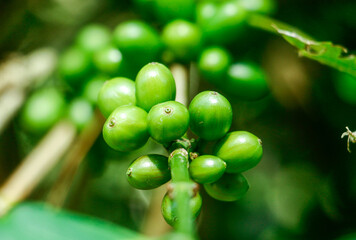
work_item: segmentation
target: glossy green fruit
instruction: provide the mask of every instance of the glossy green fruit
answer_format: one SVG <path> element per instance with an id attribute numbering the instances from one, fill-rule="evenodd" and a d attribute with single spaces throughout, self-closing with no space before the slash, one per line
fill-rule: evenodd
<path id="1" fill-rule="evenodd" d="M 192 60 L 197 56 L 200 51 L 202 43 L 202 35 L 201 31 L 198 26 L 190 22 L 183 20 L 179 19 L 171 22 L 165 26 L 162 32 L 162 39 L 168 50 L 173 56 L 173 58 L 179 60 L 188 61 Z"/>
<path id="2" fill-rule="evenodd" d="M 128 182 L 130 183 L 130 185 L 138 189 L 148 190 L 149 189 L 153 189 L 158 187 L 169 181 L 171 177 L 169 168 L 168 167 L 168 159 L 167 157 L 155 154 L 151 154 L 149 155 L 145 155 L 140 157 L 131 163 L 126 173 Z"/>
<path id="3" fill-rule="evenodd" d="M 104 25 L 96 24 L 92 24 L 84 27 L 78 34 L 76 41 L 76 45 L 83 50 L 91 54 L 92 53 L 101 49 L 109 45 L 111 41 L 111 32 L 109 28 Z"/>
<path id="4" fill-rule="evenodd" d="M 273 14 L 276 10 L 276 4 L 275 0 L 241 0 L 239 1 L 242 6 L 249 11 L 254 12 L 256 12 L 266 14 Z"/>
<path id="5" fill-rule="evenodd" d="M 232 108 L 230 103 L 225 97 L 218 93 L 213 91 L 204 91 L 195 96 L 191 102 L 189 107 L 190 119 L 190 127 L 193 132 L 201 138 L 205 140 L 216 140 L 224 136 L 229 130 L 231 126 L 232 120 Z"/>
<path id="6" fill-rule="evenodd" d="M 218 181 L 211 183 L 204 184 L 204 187 L 206 191 L 209 195 L 215 199 L 222 201 L 235 201 L 239 199 L 245 195 L 249 188 L 249 185 L 246 179 L 243 175 L 239 173 L 235 174 L 231 174 L 225 173 Z"/>
<path id="7" fill-rule="evenodd" d="M 174 226 L 179 220 L 175 213 L 177 212 L 177 203 L 174 201 L 166 194 L 163 199 L 161 207 L 162 214 L 167 223 L 171 225 L 172 226 Z M 201 196 L 198 192 L 194 197 L 191 198 L 189 203 L 191 212 L 194 219 L 197 218 L 200 212 L 202 204 L 202 200 Z"/>
<path id="8" fill-rule="evenodd" d="M 217 181 L 224 173 L 226 168 L 226 164 L 224 161 L 217 157 L 212 155 L 202 155 L 194 159 L 193 159 L 189 166 L 190 175 L 191 177 L 195 182 L 203 184 L 204 183 L 211 183 Z"/>
<path id="9" fill-rule="evenodd" d="M 142 66 L 148 62 L 157 61 L 162 47 L 162 44 L 158 32 L 150 26 L 144 22 L 135 20 L 137 21 L 127 21 L 120 24 L 115 28 L 114 33 L 114 42 L 123 54 L 125 60 L 127 58 L 131 61 L 135 63 L 139 66 Z"/>
<path id="10" fill-rule="evenodd" d="M 213 44 L 223 44 L 231 42 L 235 40 L 242 31 L 245 25 L 245 21 L 247 16 L 246 10 L 236 1 L 228 1 L 217 5 L 216 13 L 210 18 L 202 21 L 201 26 L 204 31 L 204 37 L 207 42 Z"/>
<path id="11" fill-rule="evenodd" d="M 163 0 L 155 0 L 154 3 L 154 8 L 155 14 L 159 21 L 165 23 L 166 23 L 175 19 L 177 19 L 194 20 L 195 2 L 195 0 L 169 0 L 171 1 Z"/>
<path id="12" fill-rule="evenodd" d="M 235 96 L 243 100 L 256 100 L 260 99 L 264 97 L 269 93 L 269 89 L 266 81 L 266 77 L 262 69 L 254 64 L 250 63 L 237 63 L 230 66 L 228 72 L 228 77 L 226 83 L 223 85 L 225 90 Z"/>
<path id="13" fill-rule="evenodd" d="M 135 105 L 136 101 L 135 92 L 135 83 L 131 80 L 127 78 L 119 77 L 105 82 L 100 91 L 98 95 L 98 104 L 99 108 L 103 115 L 107 118 L 116 108 L 120 106 L 131 105 Z"/>
<path id="14" fill-rule="evenodd" d="M 154 62 L 146 65 L 140 70 L 136 78 L 135 85 L 136 83 L 136 97 L 137 105 L 147 111 L 147 112 L 156 104 L 168 101 L 175 100 L 176 94 L 176 88 L 175 81 L 172 74 L 168 68 L 163 65 L 159 63 Z"/>
<path id="15" fill-rule="evenodd" d="M 82 97 L 86 99 L 88 101 L 93 105 L 96 105 L 98 99 L 98 95 L 100 90 L 105 82 L 106 81 L 109 79 L 107 76 L 103 75 L 94 75 L 85 85 L 82 92 Z"/>
<path id="16" fill-rule="evenodd" d="M 109 146 L 114 149 L 122 152 L 131 151 L 139 148 L 143 146 L 147 141 L 149 137 L 147 122 L 147 113 L 142 109 L 138 107 L 134 106 L 121 106 L 114 110 L 106 121 L 103 128 L 103 135 L 104 139 Z"/>
<path id="17" fill-rule="evenodd" d="M 25 104 L 20 114 L 20 122 L 22 127 L 27 131 L 36 134 L 42 134 L 48 130 L 52 126 L 63 116 L 65 111 L 66 105 L 65 99 L 62 93 L 55 88 L 42 88 L 33 93 L 28 99 Z"/>
<path id="18" fill-rule="evenodd" d="M 101 72 L 113 75 L 118 73 L 122 64 L 123 58 L 121 53 L 117 48 L 108 46 L 108 47 L 103 48 L 98 51 L 94 53 L 93 60 L 94 66 L 95 66 L 97 70 L 101 71 Z"/>
<path id="19" fill-rule="evenodd" d="M 229 67 L 230 66 L 232 57 L 226 49 L 219 47 L 211 47 L 204 50 L 201 54 L 198 63 L 199 70 L 202 76 L 208 81 L 217 85 L 220 85 L 226 78 Z"/>
<path id="20" fill-rule="evenodd" d="M 197 4 L 196 11 L 196 21 L 199 26 L 204 27 L 210 20 L 212 18 L 215 16 L 218 9 L 217 3 L 212 2 L 208 1 L 202 1 Z"/>
<path id="21" fill-rule="evenodd" d="M 79 130 L 83 129 L 90 121 L 92 119 L 94 112 L 93 106 L 90 102 L 83 98 L 77 98 L 73 100 L 72 100 L 68 107 L 68 117 L 76 126 Z"/>
<path id="22" fill-rule="evenodd" d="M 262 157 L 263 152 L 262 145 L 262 141 L 257 137 L 251 133 L 244 131 L 235 131 L 228 134 L 217 143 L 214 150 L 214 154 L 221 159 L 226 162 L 227 166 L 226 172 L 231 173 L 242 172 L 252 168 L 256 166 L 260 161 Z"/>
<path id="23" fill-rule="evenodd" d="M 84 82 L 90 72 L 92 68 L 90 56 L 82 50 L 76 47 L 71 47 L 73 48 L 68 49 L 60 56 L 58 66 L 58 71 L 61 76 L 69 85 L 73 86 L 77 86 Z"/>
<path id="24" fill-rule="evenodd" d="M 158 142 L 161 143 L 169 142 L 177 139 L 183 136 L 187 130 L 189 126 L 189 113 L 187 108 L 182 104 L 178 102 L 172 101 L 168 101 L 163 103 L 158 104 L 152 107 L 148 114 L 148 119 L 147 117 L 148 125 L 148 130 L 152 138 Z"/>
<path id="25" fill-rule="evenodd" d="M 344 73 L 338 73 L 338 74 L 334 82 L 335 86 L 336 92 L 340 99 L 347 103 L 352 105 L 356 105 L 356 77 L 354 77 L 348 74 Z"/>

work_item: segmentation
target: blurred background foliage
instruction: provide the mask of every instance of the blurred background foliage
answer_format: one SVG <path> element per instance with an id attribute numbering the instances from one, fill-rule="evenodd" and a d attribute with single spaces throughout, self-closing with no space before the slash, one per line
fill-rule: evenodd
<path id="1" fill-rule="evenodd" d="M 234 113 L 233 129 L 250 131 L 263 140 L 264 156 L 260 164 L 246 173 L 250 183 L 250 190 L 242 200 L 230 203 L 216 201 L 203 192 L 203 211 L 197 222 L 200 239 L 255 239 L 268 240 L 291 239 L 336 239 L 343 236 L 347 239 L 356 239 L 351 234 L 356 231 L 356 222 L 354 216 L 356 209 L 356 154 L 347 152 L 345 139 L 339 139 L 347 125 L 352 130 L 356 129 L 356 79 L 308 59 L 298 57 L 297 50 L 280 37 L 260 30 L 250 28 L 229 47 L 235 61 L 251 60 L 261 65 L 267 74 L 271 94 L 261 100 L 250 102 L 239 100 L 219 89 L 232 102 Z M 96 0 L 26 0 L 3 1 L 0 11 L 0 60 L 5 62 L 16 54 L 27 54 L 41 47 L 50 47 L 60 54 L 74 41 L 77 33 L 82 27 L 90 23 L 104 24 L 111 29 L 124 20 L 144 18 L 159 30 L 162 26 L 150 16 L 142 16 L 132 1 Z M 98 217 L 126 227 L 153 235 L 161 234 L 169 228 L 163 225 L 163 230 L 148 230 L 147 215 L 152 214 L 150 207 L 152 192 L 136 190 L 129 186 L 125 178 L 125 171 L 130 162 L 144 153 L 164 153 L 164 149 L 151 140 L 144 148 L 131 153 L 119 153 L 109 149 L 100 135 L 77 173 L 63 208 Z M 318 40 L 327 40 L 347 47 L 351 52 L 356 49 L 356 2 L 352 0 L 337 1 L 333 0 L 278 0 L 272 17 L 305 31 Z M 19 121 L 16 117 L 0 136 L 0 183 L 4 181 L 40 139 L 19 128 Z M 29 200 L 47 201 L 52 185 L 58 176 L 58 165 L 35 190 Z M 58 76 L 54 73 L 46 83 L 64 88 Z M 199 91 L 217 89 L 208 82 L 199 81 Z M 356 150 L 352 145 L 351 150 Z"/>

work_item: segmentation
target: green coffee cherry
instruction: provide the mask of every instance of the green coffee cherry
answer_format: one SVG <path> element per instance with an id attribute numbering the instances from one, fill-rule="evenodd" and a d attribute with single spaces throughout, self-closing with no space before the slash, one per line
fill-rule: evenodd
<path id="1" fill-rule="evenodd" d="M 103 73 L 113 75 L 118 73 L 122 64 L 123 59 L 122 54 L 117 48 L 112 47 L 108 46 L 108 47 L 103 48 L 98 51 L 94 53 L 93 60 L 93 61 L 95 68 Z"/>
<path id="2" fill-rule="evenodd" d="M 114 33 L 114 42 L 123 54 L 124 58 L 134 63 L 138 66 L 142 66 L 148 62 L 157 61 L 162 45 L 158 32 L 149 25 L 144 22 L 135 20 L 136 21 L 127 21 L 120 24 L 115 28 Z"/>
<path id="3" fill-rule="evenodd" d="M 98 95 L 100 90 L 105 82 L 105 81 L 109 79 L 107 76 L 103 75 L 96 75 L 90 79 L 84 86 L 82 93 L 82 97 L 84 98 L 92 104 L 92 105 L 96 105 L 98 99 Z"/>
<path id="4" fill-rule="evenodd" d="M 215 16 L 218 9 L 217 3 L 212 2 L 208 1 L 202 1 L 198 3 L 197 2 L 196 13 L 196 21 L 199 26 L 202 27 L 206 26 L 209 21 Z"/>
<path id="5" fill-rule="evenodd" d="M 227 99 L 219 93 L 212 91 L 204 91 L 195 96 L 191 102 L 189 107 L 190 119 L 190 127 L 193 132 L 200 137 L 205 140 L 216 140 L 224 136 L 229 130 L 231 126 L 232 120 L 232 109 L 231 105 Z"/>
<path id="6" fill-rule="evenodd" d="M 240 4 L 246 9 L 249 11 L 254 12 L 265 14 L 273 14 L 276 10 L 276 4 L 275 0 L 240 0 Z"/>
<path id="7" fill-rule="evenodd" d="M 205 79 L 214 84 L 219 85 L 226 79 L 228 70 L 231 63 L 231 56 L 227 50 L 223 48 L 219 47 L 211 47 L 204 50 L 201 54 L 198 62 L 198 66 L 201 74 Z"/>
<path id="8" fill-rule="evenodd" d="M 62 93 L 55 88 L 42 88 L 33 93 L 28 99 L 25 104 L 20 114 L 20 123 L 23 128 L 27 131 L 36 134 L 42 134 L 48 130 L 52 126 L 63 116 L 65 112 L 66 104 L 65 99 Z"/>
<path id="9" fill-rule="evenodd" d="M 112 148 L 118 151 L 122 151 L 123 152 L 135 150 L 143 146 L 147 141 L 149 137 L 147 122 L 147 113 L 142 109 L 138 107 L 134 106 L 121 106 L 114 110 L 108 118 L 105 123 L 103 127 L 103 136 L 106 143 Z"/>
<path id="10" fill-rule="evenodd" d="M 203 34 L 206 41 L 212 44 L 225 44 L 234 41 L 238 36 L 241 32 L 245 24 L 247 13 L 245 9 L 236 1 L 227 1 L 222 3 L 217 7 L 216 12 L 210 19 L 207 19 L 201 23 L 201 26 L 204 31 Z"/>
<path id="11" fill-rule="evenodd" d="M 136 78 L 135 85 L 136 83 L 136 97 L 137 105 L 147 111 L 147 112 L 156 104 L 168 101 L 175 100 L 176 94 L 176 88 L 175 81 L 172 74 L 168 68 L 163 65 L 159 63 L 149 63 L 142 68 L 139 72 Z"/>
<path id="12" fill-rule="evenodd" d="M 136 101 L 135 92 L 135 83 L 131 80 L 127 78 L 119 77 L 105 82 L 100 91 L 98 95 L 98 104 L 99 108 L 102 113 L 106 118 L 118 107 L 128 105 L 135 105 Z"/>
<path id="13" fill-rule="evenodd" d="M 235 131 L 228 134 L 217 143 L 214 150 L 214 154 L 218 157 L 225 161 L 227 165 L 226 172 L 231 173 L 243 172 L 256 166 L 260 161 L 262 157 L 263 152 L 262 147 L 262 141 L 254 135 L 248 132 L 244 131 Z"/>
<path id="14" fill-rule="evenodd" d="M 168 159 L 167 157 L 155 154 L 151 154 L 149 155 L 145 155 L 140 157 L 131 163 L 126 173 L 128 182 L 130 183 L 130 185 L 138 189 L 148 190 L 149 189 L 153 189 L 158 187 L 169 181 L 171 177 L 170 172 L 168 168 Z"/>
<path id="15" fill-rule="evenodd" d="M 251 63 L 236 63 L 231 65 L 230 66 L 228 72 L 228 76 L 227 80 L 223 86 L 224 89 L 229 93 L 243 100 L 256 100 L 260 99 L 264 97 L 269 93 L 269 89 L 266 81 L 266 77 L 262 69 L 256 65 Z"/>
<path id="16" fill-rule="evenodd" d="M 76 126 L 79 130 L 83 129 L 90 121 L 93 117 L 94 111 L 93 107 L 90 102 L 83 98 L 77 98 L 72 100 L 68 107 L 68 117 Z"/>
<path id="17" fill-rule="evenodd" d="M 104 25 L 96 24 L 92 24 L 84 27 L 78 34 L 76 41 L 76 45 L 80 48 L 86 52 L 91 54 L 109 45 L 111 41 L 111 32 L 109 28 Z"/>
<path id="18" fill-rule="evenodd" d="M 175 213 L 177 212 L 177 203 L 170 198 L 168 194 L 166 194 L 163 199 L 161 207 L 162 214 L 167 223 L 171 225 L 172 226 L 174 226 L 179 220 Z M 189 203 L 191 212 L 194 219 L 197 218 L 200 212 L 202 204 L 202 199 L 199 193 L 198 192 L 195 196 L 190 199 Z"/>
<path id="19" fill-rule="evenodd" d="M 249 185 L 246 179 L 243 175 L 239 173 L 235 174 L 231 174 L 225 173 L 218 181 L 211 183 L 204 184 L 204 187 L 206 191 L 209 195 L 215 199 L 222 201 L 235 201 L 239 199 L 245 195 L 249 188 Z"/>
<path id="20" fill-rule="evenodd" d="M 202 43 L 202 34 L 198 26 L 194 24 L 184 20 L 179 19 L 171 22 L 165 26 L 162 32 L 162 39 L 168 50 L 173 56 L 173 59 L 176 59 L 184 61 L 189 61 L 195 59 L 200 50 Z"/>
<path id="21" fill-rule="evenodd" d="M 178 102 L 172 101 L 162 103 L 158 104 L 152 107 L 148 114 L 148 119 L 147 117 L 148 125 L 148 130 L 150 134 L 153 139 L 160 143 L 164 143 L 172 141 L 177 139 L 183 136 L 187 130 L 189 126 L 189 113 L 187 108 L 182 104 Z"/>
<path id="22" fill-rule="evenodd" d="M 87 53 L 80 49 L 76 47 L 71 47 L 73 48 L 68 49 L 60 56 L 58 66 L 58 71 L 61 76 L 70 86 L 74 87 L 78 87 L 82 83 L 83 83 L 92 69 L 91 61 L 90 57 Z"/>
<path id="23" fill-rule="evenodd" d="M 190 175 L 191 177 L 195 182 L 203 184 L 204 183 L 211 183 L 217 181 L 224 173 L 226 168 L 226 164 L 224 161 L 217 157 L 212 155 L 204 155 L 200 156 L 195 159 L 193 159 L 189 166 Z"/>

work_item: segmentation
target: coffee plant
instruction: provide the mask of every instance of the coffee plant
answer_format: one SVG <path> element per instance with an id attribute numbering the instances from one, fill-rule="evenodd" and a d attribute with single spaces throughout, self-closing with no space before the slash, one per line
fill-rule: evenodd
<path id="1" fill-rule="evenodd" d="M 0 115 L 0 240 L 69 239 L 183 239 L 328 239 L 349 240 L 356 239 L 353 213 L 356 196 L 354 171 L 356 167 L 351 145 L 356 142 L 354 118 L 356 99 L 356 58 L 342 44 L 353 50 L 355 46 L 355 3 L 350 0 L 344 2 L 260 0 L 195 0 L 57 1 L 20 3 L 16 1 L 5 3 L 1 11 L 3 31 L 0 36 Z M 100 220 L 74 212 L 105 219 Z M 315 37 L 333 41 L 319 41 Z"/>

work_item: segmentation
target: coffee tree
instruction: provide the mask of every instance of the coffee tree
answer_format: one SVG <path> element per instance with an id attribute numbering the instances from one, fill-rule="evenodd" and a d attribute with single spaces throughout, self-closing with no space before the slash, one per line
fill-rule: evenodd
<path id="1" fill-rule="evenodd" d="M 206 208 L 225 206 L 238 206 L 239 202 L 248 201 L 247 207 L 228 212 L 224 221 L 230 222 L 261 206 L 264 196 L 278 224 L 258 227 L 261 233 L 248 233 L 247 227 L 254 221 L 241 218 L 235 234 L 223 233 L 222 239 L 310 239 L 325 238 L 322 231 L 308 231 L 302 222 L 304 212 L 317 198 L 321 203 L 322 212 L 338 224 L 326 222 L 336 228 L 332 237 L 343 239 L 354 239 L 348 213 L 352 211 L 352 203 L 354 199 L 352 166 L 339 164 L 336 168 L 348 173 L 320 177 L 323 168 L 333 169 L 333 165 L 321 166 L 319 170 L 313 170 L 309 163 L 294 161 L 298 157 L 308 157 L 295 150 L 281 160 L 294 163 L 286 166 L 275 164 L 271 158 L 277 158 L 276 149 L 287 152 L 299 144 L 294 138 L 299 131 L 289 135 L 283 118 L 271 118 L 282 106 L 289 110 L 292 101 L 311 116 L 314 108 L 307 105 L 303 90 L 307 84 L 298 62 L 285 59 L 283 46 L 293 47 L 293 56 L 300 56 L 315 69 L 321 64 L 337 71 L 330 91 L 338 97 L 334 102 L 317 91 L 315 95 L 320 98 L 320 111 L 328 112 L 327 105 L 336 113 L 326 120 L 332 125 L 349 125 L 341 115 L 346 112 L 350 113 L 355 102 L 356 56 L 347 53 L 347 49 L 331 42 L 320 42 L 297 28 L 270 17 L 275 14 L 276 18 L 287 19 L 293 24 L 303 20 L 292 21 L 294 15 L 282 9 L 299 9 L 302 4 L 293 3 L 288 7 L 285 3 L 272 0 L 135 0 L 114 3 L 108 0 L 95 6 L 106 6 L 105 13 L 82 25 L 70 40 L 58 48 L 58 58 L 51 72 L 32 86 L 28 83 L 20 88 L 25 93 L 31 91 L 22 107 L 16 105 L 13 112 L 19 111 L 15 118 L 16 133 L 27 156 L 0 189 L 0 239 L 151 239 L 150 237 L 107 222 L 59 210 L 64 206 L 76 209 L 90 209 L 84 212 L 114 221 L 115 207 L 107 203 L 123 204 L 118 199 L 114 199 L 112 191 L 120 192 L 129 199 L 126 207 L 121 207 L 122 215 L 131 215 L 132 208 L 144 215 L 130 194 L 152 201 L 145 209 L 160 214 L 171 227 L 152 239 L 205 239 L 211 236 L 199 229 L 199 222 Z M 107 188 L 97 187 L 96 191 L 112 200 L 100 202 L 84 188 L 97 176 Z M 256 168 L 266 153 L 270 156 L 268 160 L 269 175 L 253 176 L 249 184 L 249 170 Z M 325 141 L 317 129 L 315 134 L 306 136 L 304 148 Z M 35 188 L 33 198 L 43 200 L 58 209 L 50 209 L 47 205 L 22 202 Z M 356 138 L 351 126 L 341 137 L 347 137 L 347 150 L 351 152 L 350 142 L 355 144 Z M 342 16 L 328 9 L 353 28 L 349 15 Z M 133 217 L 124 216 L 123 225 L 132 226 Z M 297 84 L 281 80 L 285 75 L 295 77 Z M 262 196 L 246 199 L 249 192 L 254 190 Z M 5 120 L 13 115 L 12 110 L 4 110 Z M 64 15 L 71 7 L 57 8 Z M 161 211 L 154 207 L 157 195 Z M 287 140 L 277 141 L 284 134 L 290 136 Z M 112 162 L 123 168 L 117 173 Z M 249 124 L 259 118 L 265 118 L 258 124 Z M 81 13 L 86 9 L 83 3 L 72 3 L 82 7 Z M 276 39 L 281 47 L 281 51 L 272 43 Z M 110 185 L 113 181 L 121 187 L 116 189 Z M 165 194 L 157 194 L 163 185 Z M 90 207 L 82 206 L 81 197 Z M 126 183 L 136 190 L 125 188 Z M 339 29 L 329 24 L 332 31 Z M 37 13 L 43 18 L 48 15 Z M 350 3 L 350 10 L 356 7 Z M 326 13 L 312 13 L 320 16 Z"/>

